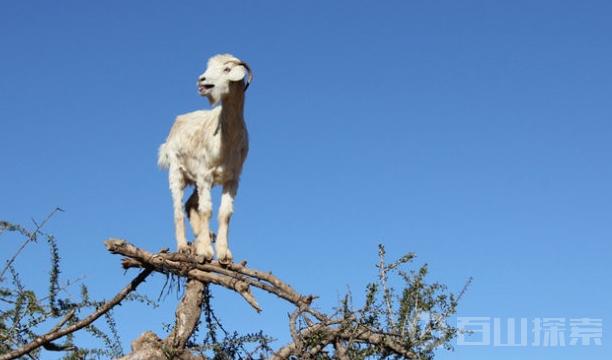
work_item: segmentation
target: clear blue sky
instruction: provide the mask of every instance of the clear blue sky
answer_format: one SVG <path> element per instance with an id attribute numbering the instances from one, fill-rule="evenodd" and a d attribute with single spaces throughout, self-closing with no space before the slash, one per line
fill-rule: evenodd
<path id="1" fill-rule="evenodd" d="M 475 279 L 459 310 L 460 316 L 603 318 L 603 347 L 458 347 L 454 353 L 440 352 L 440 359 L 609 359 L 612 354 L 611 266 L 612 244 L 612 67 L 612 5 L 606 1 L 410 1 L 179 1 L 3 1 L 0 7 L 0 218 L 28 224 L 31 217 L 40 219 L 57 206 L 66 210 L 46 228 L 59 238 L 66 279 L 85 276 L 94 296 L 109 296 L 131 278 L 121 271 L 118 257 L 107 254 L 101 241 L 115 235 L 152 250 L 174 246 L 171 204 L 165 172 L 156 169 L 156 153 L 177 114 L 209 106 L 196 92 L 195 81 L 209 55 L 229 51 L 250 63 L 256 76 L 247 96 L 246 115 L 252 141 L 231 226 L 230 244 L 236 259 L 248 259 L 252 266 L 273 271 L 304 293 L 318 293 L 322 309 L 330 308 L 348 287 L 356 293 L 375 276 L 376 245 L 382 241 L 396 257 L 412 250 L 431 267 L 431 277 L 458 291 L 469 276 Z M 286 342 L 288 307 L 279 300 L 258 293 L 265 312 L 256 316 L 240 298 L 216 288 L 214 304 L 228 328 L 263 329 Z M 157 310 L 129 304 L 117 311 L 125 346 L 145 328 L 161 332 L 161 322 L 171 322 L 176 298 L 170 295 Z M 40 245 L 18 260 L 27 282 L 44 288 L 47 250 Z M 164 281 L 159 275 L 141 289 L 155 297 Z M 14 248 L 5 235 L 0 240 L 0 253 L 6 255 Z"/>

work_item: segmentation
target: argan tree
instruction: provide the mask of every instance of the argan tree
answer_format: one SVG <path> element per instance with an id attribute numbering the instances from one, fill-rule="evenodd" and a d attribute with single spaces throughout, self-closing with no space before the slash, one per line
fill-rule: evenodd
<path id="1" fill-rule="evenodd" d="M 451 349 L 451 341 L 459 331 L 448 323 L 465 288 L 456 296 L 449 293 L 444 285 L 426 282 L 427 265 L 409 270 L 415 255 L 409 254 L 387 263 L 384 246 L 378 246 L 377 280 L 365 286 L 365 303 L 354 305 L 349 292 L 329 314 L 312 307 L 318 296 L 299 293 L 288 283 L 269 272 L 248 267 L 246 262 L 225 264 L 214 261 L 200 264 L 194 257 L 165 250 L 153 253 L 122 240 L 110 239 L 105 242 L 107 251 L 122 256 L 121 267 L 135 270 L 138 274 L 109 300 L 91 300 L 86 286 L 81 284 L 80 300 L 60 298 L 61 286 L 77 286 L 69 283 L 60 286 L 60 258 L 56 239 L 42 230 L 45 224 L 57 210 L 32 230 L 4 221 L 0 221 L 0 242 L 5 231 L 20 234 L 22 242 L 15 254 L 8 255 L 0 274 L 0 360 L 22 358 L 37 359 L 43 349 L 62 353 L 64 359 L 120 358 L 125 360 L 146 359 L 366 359 L 432 359 L 438 348 Z M 125 301 L 137 301 L 147 306 L 155 303 L 135 291 L 140 284 L 155 273 L 185 284 L 182 297 L 176 309 L 174 324 L 164 337 L 143 329 L 143 335 L 132 341 L 131 352 L 123 354 L 116 326 L 116 320 L 112 315 L 113 308 Z M 235 292 L 257 312 L 262 310 L 256 299 L 257 292 L 266 292 L 292 304 L 295 308 L 289 317 L 290 344 L 275 344 L 270 336 L 262 333 L 244 334 L 227 331 L 219 321 L 211 306 L 211 294 L 217 285 Z M 49 246 L 50 254 L 49 288 L 45 294 L 38 294 L 27 287 L 27 279 L 21 278 L 14 262 L 25 247 L 34 242 L 41 246 L 42 240 Z M 100 340 L 98 348 L 80 347 L 77 332 L 87 332 Z M 395 276 L 403 280 L 403 287 L 395 289 L 389 285 Z"/>

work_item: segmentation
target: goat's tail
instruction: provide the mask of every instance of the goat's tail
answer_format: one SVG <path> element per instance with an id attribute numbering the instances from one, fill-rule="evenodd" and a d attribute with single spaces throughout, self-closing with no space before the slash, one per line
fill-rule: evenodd
<path id="1" fill-rule="evenodd" d="M 163 169 L 168 169 L 170 165 L 170 162 L 169 155 L 166 148 L 168 144 L 164 143 L 159 147 L 158 156 L 158 166 Z"/>

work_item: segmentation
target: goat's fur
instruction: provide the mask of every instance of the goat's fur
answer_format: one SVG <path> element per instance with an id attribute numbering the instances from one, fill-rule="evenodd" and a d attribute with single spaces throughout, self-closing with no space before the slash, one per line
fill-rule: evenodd
<path id="1" fill-rule="evenodd" d="M 218 216 L 218 232 L 216 240 L 216 248 L 217 258 L 223 262 L 231 262 L 233 256 L 228 248 L 228 228 L 233 209 L 233 202 L 236 195 L 242 167 L 248 152 L 248 135 L 243 116 L 244 102 L 244 94 L 252 77 L 250 69 L 247 64 L 229 54 L 223 54 L 210 57 L 206 71 L 198 78 L 198 88 L 201 95 L 208 98 L 212 106 L 211 110 L 200 110 L 178 116 L 165 143 L 160 146 L 158 161 L 159 167 L 169 169 L 169 184 L 173 201 L 176 237 L 178 250 L 182 252 L 189 252 L 189 246 L 186 240 L 182 200 L 185 187 L 192 184 L 195 188 L 184 206 L 196 237 L 194 243 L 195 253 L 205 259 L 211 259 L 213 255 L 209 225 L 210 218 L 212 214 L 211 189 L 216 183 L 223 186 Z"/>

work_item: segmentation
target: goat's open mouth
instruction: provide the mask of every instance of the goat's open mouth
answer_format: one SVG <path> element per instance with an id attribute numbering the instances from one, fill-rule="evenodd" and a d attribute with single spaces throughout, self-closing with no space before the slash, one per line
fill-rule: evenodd
<path id="1" fill-rule="evenodd" d="M 200 93 L 204 93 L 208 92 L 208 90 L 212 89 L 214 86 L 214 84 L 200 84 L 198 87 L 198 89 Z"/>

